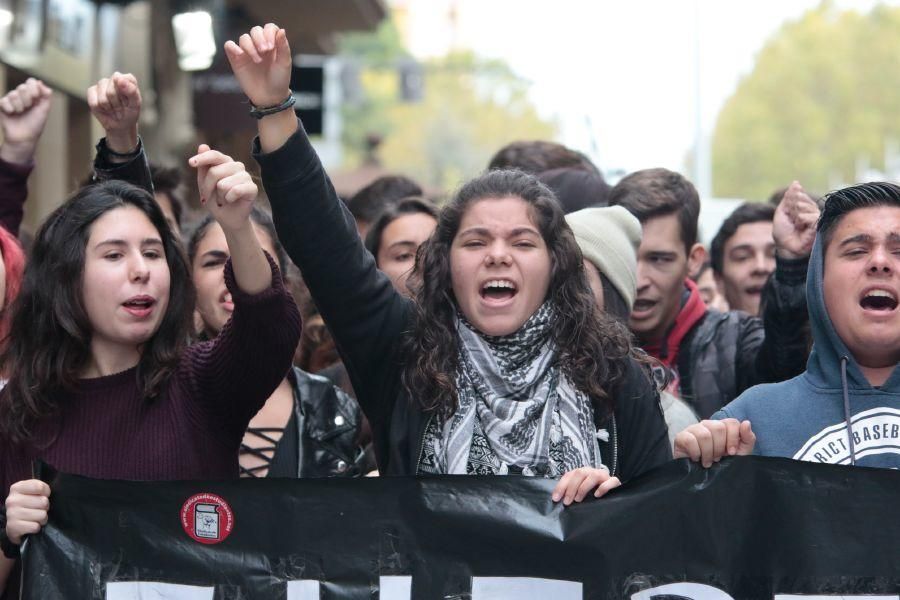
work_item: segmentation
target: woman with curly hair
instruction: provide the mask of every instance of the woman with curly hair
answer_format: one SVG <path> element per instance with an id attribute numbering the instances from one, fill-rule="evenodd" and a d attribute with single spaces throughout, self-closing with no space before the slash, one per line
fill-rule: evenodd
<path id="1" fill-rule="evenodd" d="M 353 219 L 338 198 L 306 136 L 289 108 L 291 56 L 284 31 L 271 23 L 225 45 L 234 73 L 261 119 L 254 149 L 282 243 L 300 270 L 335 339 L 372 427 L 380 470 L 384 474 L 525 474 L 559 479 L 552 499 L 569 504 L 593 493 L 596 497 L 671 457 L 656 388 L 634 357 L 626 329 L 598 311 L 583 271 L 581 254 L 552 192 L 533 177 L 516 171 L 492 171 L 464 185 L 440 214 L 435 234 L 421 246 L 410 282 L 413 300 L 399 294 L 359 241 Z"/>

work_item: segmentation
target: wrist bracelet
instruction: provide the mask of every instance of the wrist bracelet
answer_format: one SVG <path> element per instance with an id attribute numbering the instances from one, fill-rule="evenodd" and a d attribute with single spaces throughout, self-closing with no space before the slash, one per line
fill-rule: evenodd
<path id="1" fill-rule="evenodd" d="M 117 152 L 111 149 L 105 138 L 101 139 L 102 149 L 107 155 L 117 158 L 124 159 L 129 159 L 134 158 L 139 155 L 142 149 L 141 140 L 139 136 L 137 144 L 133 150 L 127 153 L 123 153 Z M 101 150 L 98 143 L 98 151 Z"/>
<path id="2" fill-rule="evenodd" d="M 253 117 L 259 120 L 266 116 L 286 110 L 294 106 L 296 100 L 293 93 L 289 93 L 286 99 L 279 104 L 271 106 L 259 107 L 251 105 L 250 114 Z"/>
<path id="3" fill-rule="evenodd" d="M 5 557 L 11 559 L 18 559 L 20 556 L 20 546 L 12 542 L 7 536 L 5 526 L 0 531 L 0 550 Z"/>

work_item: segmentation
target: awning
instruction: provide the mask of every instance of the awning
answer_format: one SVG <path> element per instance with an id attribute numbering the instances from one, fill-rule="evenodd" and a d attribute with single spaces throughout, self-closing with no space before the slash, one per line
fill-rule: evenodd
<path id="1" fill-rule="evenodd" d="M 229 0 L 228 6 L 232 8 L 242 8 L 252 19 L 261 24 L 273 22 L 286 29 L 294 52 L 316 54 L 329 54 L 335 51 L 333 37 L 335 33 L 347 31 L 365 31 L 374 29 L 386 15 L 386 9 L 382 0 Z"/>

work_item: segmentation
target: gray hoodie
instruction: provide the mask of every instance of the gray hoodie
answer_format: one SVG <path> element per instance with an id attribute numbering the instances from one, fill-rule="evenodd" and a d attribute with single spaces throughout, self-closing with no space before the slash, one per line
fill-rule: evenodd
<path id="1" fill-rule="evenodd" d="M 870 385 L 844 343 L 838 336 L 826 309 L 822 284 L 824 253 L 820 236 L 814 244 L 807 279 L 807 296 L 814 346 L 804 373 L 785 382 L 761 385 L 750 388 L 711 417 L 715 419 L 733 418 L 750 420 L 757 439 L 754 453 L 758 455 L 788 457 L 800 460 L 845 465 L 853 463 L 862 466 L 900 468 L 900 369 L 895 369 L 883 386 L 877 388 Z M 852 439 L 847 434 L 849 423 L 852 431 Z"/>

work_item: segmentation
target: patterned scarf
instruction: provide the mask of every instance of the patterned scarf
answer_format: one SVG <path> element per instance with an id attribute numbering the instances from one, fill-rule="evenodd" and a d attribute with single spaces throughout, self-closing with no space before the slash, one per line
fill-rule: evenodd
<path id="1" fill-rule="evenodd" d="M 602 467 L 590 399 L 561 374 L 552 335 L 557 313 L 549 302 L 545 302 L 531 318 L 515 333 L 503 337 L 487 336 L 477 332 L 460 314 L 456 320 L 460 350 L 460 365 L 457 373 L 458 405 L 456 412 L 430 440 L 437 472 L 455 474 L 484 471 L 479 469 L 473 470 L 470 463 L 474 461 L 496 474 L 506 474 L 511 468 L 526 475 L 556 477 L 572 469 L 584 466 Z"/>

